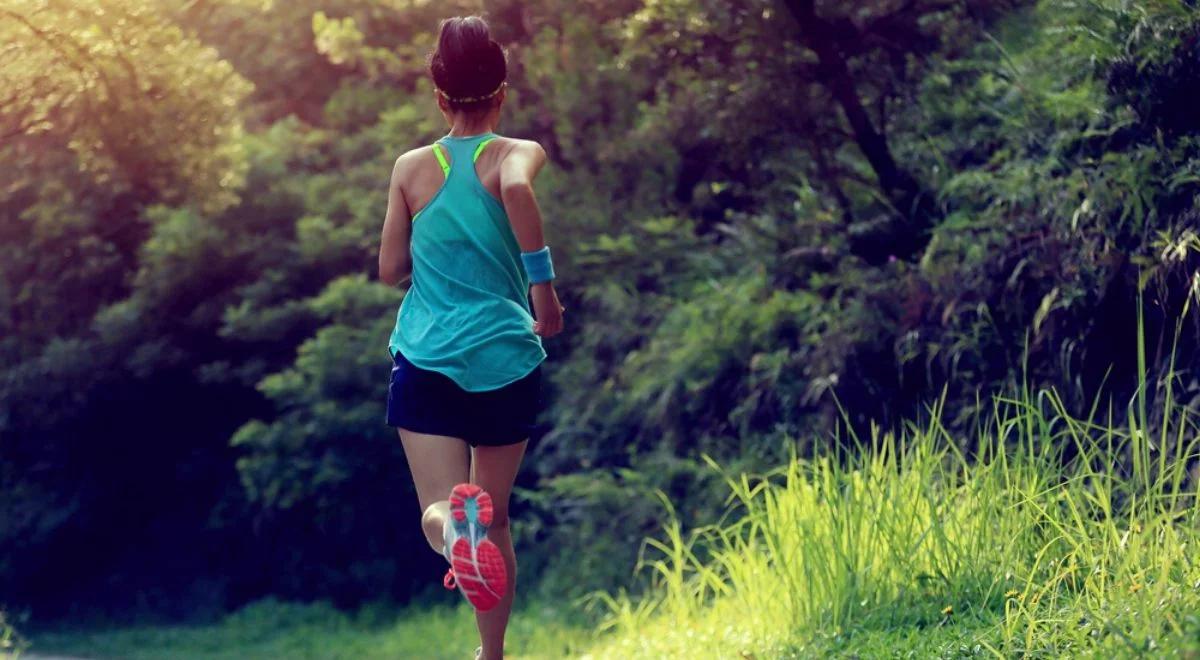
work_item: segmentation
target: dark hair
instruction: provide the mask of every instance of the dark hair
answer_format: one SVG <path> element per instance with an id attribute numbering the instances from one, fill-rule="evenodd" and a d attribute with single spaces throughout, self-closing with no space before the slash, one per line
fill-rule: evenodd
<path id="1" fill-rule="evenodd" d="M 498 43 L 491 39 L 487 23 L 480 16 L 451 17 L 442 21 L 436 50 L 429 56 L 429 69 L 434 82 L 448 102 L 451 109 L 468 111 L 488 108 L 494 102 L 495 94 L 508 75 L 505 55 Z"/>

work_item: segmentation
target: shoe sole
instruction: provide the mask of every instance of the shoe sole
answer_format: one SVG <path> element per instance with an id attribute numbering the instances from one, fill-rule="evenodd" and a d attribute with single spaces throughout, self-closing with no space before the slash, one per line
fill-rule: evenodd
<path id="1" fill-rule="evenodd" d="M 500 549 L 485 535 L 494 515 L 491 495 L 475 484 L 463 483 L 453 487 L 449 500 L 451 506 L 450 513 L 458 535 L 451 552 L 455 581 L 459 589 L 470 603 L 479 611 L 487 611 L 500 602 L 507 590 L 507 572 Z"/>

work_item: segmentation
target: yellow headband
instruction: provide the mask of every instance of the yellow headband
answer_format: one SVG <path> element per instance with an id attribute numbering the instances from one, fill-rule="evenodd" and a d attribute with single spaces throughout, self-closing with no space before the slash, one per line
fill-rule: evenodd
<path id="1" fill-rule="evenodd" d="M 439 88 L 434 87 L 439 94 L 448 101 L 458 103 L 470 103 L 485 100 L 495 96 L 506 86 L 506 82 L 501 82 L 499 86 L 492 92 L 486 95 L 474 97 L 451 97 L 446 92 Z"/>

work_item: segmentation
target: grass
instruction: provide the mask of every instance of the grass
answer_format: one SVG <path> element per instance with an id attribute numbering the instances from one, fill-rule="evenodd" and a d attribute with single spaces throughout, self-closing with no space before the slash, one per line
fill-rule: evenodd
<path id="1" fill-rule="evenodd" d="M 22 653 L 26 645 L 25 640 L 19 636 L 8 620 L 7 615 L 3 610 L 0 610 L 0 658 L 5 658 L 14 657 Z"/>
<path id="2" fill-rule="evenodd" d="M 33 634 L 29 653 L 73 655 L 90 658 L 119 658 L 123 660 L 173 660 L 334 659 L 338 658 L 371 659 L 419 658 L 433 660 L 467 660 L 473 657 L 473 650 L 478 644 L 473 615 L 466 605 L 413 607 L 397 612 L 389 608 L 366 608 L 353 615 L 342 612 L 325 603 L 299 604 L 267 599 L 245 606 L 212 626 L 151 626 L 91 631 L 69 630 Z M 551 658 L 577 656 L 588 631 L 573 627 L 551 609 L 530 607 L 514 615 L 506 648 L 512 657 Z"/>
<path id="3" fill-rule="evenodd" d="M 1200 506 L 1197 502 L 1195 464 L 1200 438 L 1191 412 L 1165 398 L 1162 429 L 1152 436 L 1144 424 L 1150 413 L 1136 410 L 1125 424 L 1069 416 L 1052 392 L 997 399 L 967 448 L 942 425 L 936 406 L 925 423 L 895 435 L 875 432 L 868 442 L 851 441 L 852 450 L 792 460 L 766 475 L 726 474 L 736 519 L 684 533 L 668 501 L 664 537 L 648 541 L 640 566 L 654 574 L 650 595 L 635 600 L 622 592 L 594 594 L 586 606 L 603 617 L 598 631 L 567 623 L 560 610 L 528 604 L 514 616 L 508 651 L 513 658 L 539 658 L 1064 657 L 1200 657 Z M 250 605 L 213 626 L 140 628 L 88 633 L 75 631 L 34 635 L 31 650 L 103 658 L 469 658 L 475 642 L 472 616 L 465 606 L 362 611 L 351 616 L 324 604 L 298 605 L 267 600 Z"/>
<path id="4" fill-rule="evenodd" d="M 604 610 L 607 636 L 582 657 L 720 657 L 771 658 L 823 656 L 888 657 L 1122 657 L 1148 654 L 1200 658 L 1200 510 L 1196 495 L 1197 426 L 1190 411 L 1172 401 L 1167 387 L 1160 433 L 1150 435 L 1145 395 L 1139 394 L 1126 424 L 1070 416 L 1052 392 L 996 399 L 989 419 L 981 423 L 971 443 L 962 443 L 943 427 L 936 406 L 925 423 L 895 435 L 875 432 L 867 443 L 851 438 L 852 450 L 794 460 L 765 476 L 726 475 L 739 520 L 684 533 L 669 505 L 665 539 L 650 540 L 640 565 L 654 573 L 653 595 L 635 601 L 624 594 L 595 594 L 592 603 Z"/>
<path id="5" fill-rule="evenodd" d="M 1200 428 L 1191 409 L 1174 401 L 1175 365 L 1171 365 L 1154 411 L 1145 379 L 1119 424 L 1113 410 L 1073 417 L 1052 391 L 997 397 L 968 442 L 941 424 L 941 406 L 933 406 L 926 421 L 897 433 L 872 432 L 868 441 L 851 436 L 842 449 L 792 460 L 765 475 L 725 474 L 733 518 L 686 532 L 667 497 L 663 538 L 648 538 L 637 569 L 651 571 L 652 589 L 636 600 L 623 591 L 594 593 L 582 604 L 601 620 L 594 631 L 576 624 L 579 612 L 526 602 L 512 619 L 507 649 L 510 658 L 661 658 L 942 657 L 1200 657 Z M 304 605 L 267 600 L 249 605 L 212 626 L 137 626 L 121 630 L 44 632 L 33 636 L 28 651 L 123 659 L 383 658 L 468 659 L 476 643 L 473 617 L 467 606 L 410 608 L 400 612 L 368 607 L 351 616 L 322 603 Z M 0 617 L 0 641 L 12 637 Z"/>

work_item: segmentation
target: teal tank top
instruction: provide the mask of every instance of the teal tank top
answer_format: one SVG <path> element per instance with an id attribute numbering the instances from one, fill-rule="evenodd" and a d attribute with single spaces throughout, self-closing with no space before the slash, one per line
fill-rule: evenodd
<path id="1" fill-rule="evenodd" d="M 388 347 L 393 358 L 397 351 L 419 368 L 443 373 L 468 392 L 494 390 L 527 376 L 546 356 L 540 337 L 533 332 L 534 321 L 528 300 L 529 282 L 520 257 L 520 248 L 502 203 L 484 187 L 475 171 L 475 161 L 496 133 L 461 137 L 445 136 L 433 147 L 446 179 L 434 197 L 411 220 L 412 283 L 401 303 Z"/>

